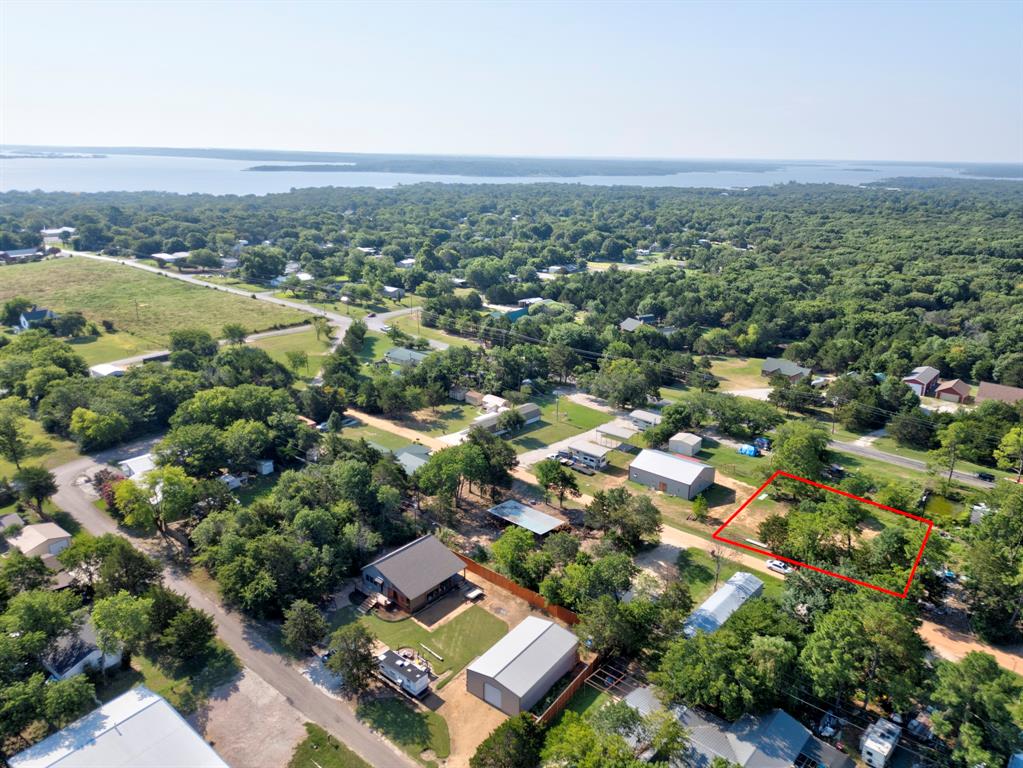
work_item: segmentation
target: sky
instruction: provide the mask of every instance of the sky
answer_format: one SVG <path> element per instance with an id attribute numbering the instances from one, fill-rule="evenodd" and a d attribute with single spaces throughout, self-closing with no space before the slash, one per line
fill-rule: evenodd
<path id="1" fill-rule="evenodd" d="M 901 160 L 1023 162 L 1023 2 L 828 2 L 547 3 L 121 2 L 0 0 L 0 144 L 214 147 L 373 152 L 596 157 Z"/>

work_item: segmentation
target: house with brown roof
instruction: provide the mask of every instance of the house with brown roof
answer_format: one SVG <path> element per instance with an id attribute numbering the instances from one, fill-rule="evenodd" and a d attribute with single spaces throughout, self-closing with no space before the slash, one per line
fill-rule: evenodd
<path id="1" fill-rule="evenodd" d="M 935 390 L 935 395 L 938 399 L 949 402 L 964 403 L 970 395 L 971 388 L 968 383 L 960 379 L 955 379 L 950 381 L 942 382 Z"/>
<path id="2" fill-rule="evenodd" d="M 1020 388 L 988 382 L 981 382 L 979 386 L 975 401 L 979 403 L 990 400 L 993 400 L 1010 404 L 1014 404 L 1023 400 L 1023 388 Z"/>

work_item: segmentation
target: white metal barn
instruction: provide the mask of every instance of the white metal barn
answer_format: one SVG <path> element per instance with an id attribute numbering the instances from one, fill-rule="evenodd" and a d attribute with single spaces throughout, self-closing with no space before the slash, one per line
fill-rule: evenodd
<path id="1" fill-rule="evenodd" d="M 578 640 L 572 633 L 551 621 L 529 616 L 467 667 L 467 691 L 507 714 L 513 715 L 528 710 L 540 700 L 555 683 L 574 668 L 578 659 Z"/>

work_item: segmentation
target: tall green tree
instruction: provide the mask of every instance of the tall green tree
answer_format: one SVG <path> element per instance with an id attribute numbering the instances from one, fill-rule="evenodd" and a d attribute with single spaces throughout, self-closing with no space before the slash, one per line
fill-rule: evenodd
<path id="1" fill-rule="evenodd" d="M 28 456 L 29 448 L 29 442 L 25 422 L 28 412 L 28 403 L 20 397 L 7 397 L 0 400 L 0 456 L 15 465 L 16 470 L 21 470 L 21 461 Z"/>
<path id="2" fill-rule="evenodd" d="M 342 678 L 344 692 L 350 697 L 359 697 L 367 691 L 377 668 L 377 661 L 373 651 L 374 637 L 362 624 L 352 623 L 340 627 L 331 635 L 329 648 L 333 653 L 327 663 L 328 667 Z"/>

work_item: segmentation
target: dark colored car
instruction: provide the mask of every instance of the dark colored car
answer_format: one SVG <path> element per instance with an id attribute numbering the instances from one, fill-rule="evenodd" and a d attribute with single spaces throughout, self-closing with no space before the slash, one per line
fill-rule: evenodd
<path id="1" fill-rule="evenodd" d="M 978 472 L 977 475 L 978 479 L 991 483 L 995 482 L 996 478 L 992 473 L 986 472 Z"/>

